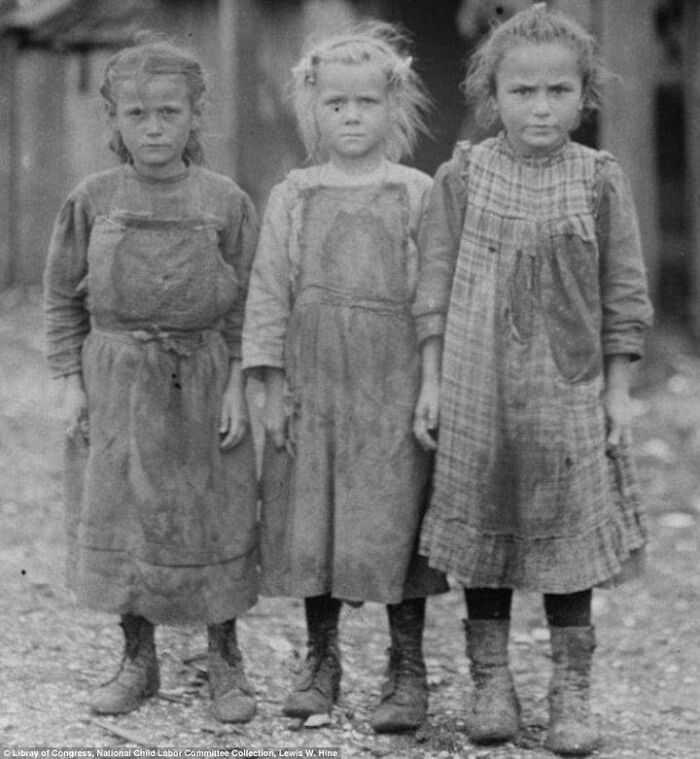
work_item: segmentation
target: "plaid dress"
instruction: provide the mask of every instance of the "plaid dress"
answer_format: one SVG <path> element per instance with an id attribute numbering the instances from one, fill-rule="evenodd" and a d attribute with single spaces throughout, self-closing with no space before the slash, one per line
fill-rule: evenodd
<path id="1" fill-rule="evenodd" d="M 422 529 L 421 549 L 434 567 L 451 573 L 465 586 L 523 588 L 551 593 L 570 593 L 618 578 L 645 543 L 642 509 L 627 445 L 623 443 L 611 458 L 605 451 L 605 418 L 601 401 L 603 356 L 613 354 L 640 355 L 644 333 L 651 316 L 635 214 L 626 180 L 612 156 L 569 142 L 545 157 L 518 157 L 503 135 L 477 145 L 459 144 L 451 161 L 438 172 L 422 240 L 422 261 L 414 312 L 420 341 L 444 334 L 439 443 L 433 500 Z"/>

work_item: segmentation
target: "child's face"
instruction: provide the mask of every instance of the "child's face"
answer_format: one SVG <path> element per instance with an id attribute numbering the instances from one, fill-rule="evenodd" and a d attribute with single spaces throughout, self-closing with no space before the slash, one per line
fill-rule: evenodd
<path id="1" fill-rule="evenodd" d="M 127 79 L 117 84 L 116 99 L 116 113 L 113 119 L 113 125 L 121 134 L 122 140 L 132 157 L 135 168 L 142 174 L 151 178 L 163 179 L 179 174 L 183 169 L 182 156 L 192 128 L 196 126 L 196 117 L 192 109 L 185 80 L 182 75 L 159 74 L 142 79 Z"/>
<path id="2" fill-rule="evenodd" d="M 342 168 L 357 170 L 373 167 L 385 153 L 384 141 L 391 127 L 391 117 L 386 78 L 380 69 L 372 63 L 349 64 L 341 63 L 322 63 L 319 67 L 317 79 L 318 94 L 315 107 L 317 123 L 323 147 L 328 151 L 331 161 Z"/>
<path id="3" fill-rule="evenodd" d="M 506 52 L 496 72 L 496 87 L 495 104 L 512 146 L 519 152 L 526 155 L 545 154 L 555 149 L 565 141 L 571 131 L 578 125 L 582 104 L 582 80 L 575 52 L 565 44 L 559 43 L 529 44 L 524 43 Z"/>

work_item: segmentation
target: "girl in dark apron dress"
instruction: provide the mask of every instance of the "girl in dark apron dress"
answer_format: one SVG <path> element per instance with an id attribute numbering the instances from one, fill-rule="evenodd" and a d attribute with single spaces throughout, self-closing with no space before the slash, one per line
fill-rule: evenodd
<path id="1" fill-rule="evenodd" d="M 197 134 L 205 78 L 199 63 L 188 53 L 158 41 L 123 50 L 108 64 L 102 90 L 113 131 L 112 148 L 124 162 L 117 168 L 87 177 L 70 195 L 56 221 L 45 274 L 46 324 L 50 372 L 63 383 L 68 424 L 65 485 L 68 541 L 68 583 L 81 603 L 93 609 L 120 614 L 125 638 L 124 662 L 115 678 L 92 694 L 91 709 L 98 714 L 128 713 L 160 688 L 154 637 L 154 624 L 207 624 L 209 640 L 209 679 L 215 717 L 223 721 L 248 721 L 256 708 L 236 641 L 235 618 L 255 603 L 257 591 L 255 534 L 256 494 L 255 462 L 241 380 L 240 345 L 243 305 L 256 234 L 255 214 L 248 196 L 231 180 L 202 168 L 202 153 Z"/>

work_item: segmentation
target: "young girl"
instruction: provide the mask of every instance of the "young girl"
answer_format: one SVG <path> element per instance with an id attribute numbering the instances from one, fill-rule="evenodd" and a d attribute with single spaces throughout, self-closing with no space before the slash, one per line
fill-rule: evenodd
<path id="1" fill-rule="evenodd" d="M 561 754 L 587 754 L 598 742 L 589 712 L 589 675 L 595 642 L 590 619 L 592 587 L 617 577 L 646 541 L 628 445 L 630 363 L 639 358 L 651 315 L 636 219 L 628 183 L 613 156 L 572 143 L 568 137 L 584 113 L 597 105 L 600 70 L 593 55 L 593 40 L 576 24 L 539 4 L 496 28 L 473 59 L 465 84 L 486 120 L 499 119 L 504 132 L 475 146 L 462 142 L 437 175 L 421 240 L 422 262 L 414 311 L 423 358 L 423 384 L 416 410 L 415 433 L 425 448 L 434 448 L 439 409 L 439 439 L 433 499 L 424 524 L 421 546 L 432 566 L 451 573 L 465 587 L 467 646 L 476 692 L 468 720 L 474 742 L 509 740 L 517 734 L 519 707 L 506 659 L 512 589 L 543 591 L 554 662 L 547 747 Z"/>
<path id="2" fill-rule="evenodd" d="M 374 25 L 327 40 L 309 50 L 295 69 L 296 110 L 304 142 L 316 166 L 293 172 L 273 189 L 263 222 L 247 303 L 243 344 L 244 368 L 258 370 L 265 382 L 265 426 L 268 434 L 263 489 L 264 508 L 262 537 L 263 592 L 304 597 L 309 645 L 305 668 L 283 708 L 287 715 L 302 717 L 329 711 L 338 697 L 341 672 L 338 644 L 338 623 L 341 603 L 379 602 L 387 605 L 391 642 L 387 681 L 372 721 L 375 731 L 410 729 L 424 721 L 427 705 L 426 673 L 421 649 L 426 596 L 446 589 L 444 578 L 416 559 L 415 550 L 427 483 L 429 460 L 412 436 L 412 416 L 419 385 L 419 357 L 410 310 L 417 268 L 416 230 L 431 181 L 426 175 L 395 162 L 412 147 L 420 127 L 424 96 L 409 61 L 399 50 L 400 39 L 390 26 Z M 292 450 L 290 480 L 285 485 L 285 454 L 273 454 L 272 447 Z"/>
<path id="3" fill-rule="evenodd" d="M 46 322 L 50 370 L 63 383 L 69 420 L 67 469 L 68 581 L 81 603 L 91 608 L 119 614 L 126 641 L 123 665 L 115 678 L 96 692 L 90 705 L 96 713 L 128 713 L 159 690 L 159 673 L 154 642 L 154 623 L 207 623 L 209 639 L 209 680 L 215 717 L 223 721 L 247 721 L 254 715 L 255 704 L 236 643 L 235 618 L 257 600 L 255 533 L 256 485 L 254 456 L 242 386 L 240 352 L 243 306 L 256 235 L 255 214 L 248 196 L 231 180 L 200 167 L 203 159 L 198 133 L 205 82 L 200 64 L 188 53 L 160 41 L 123 50 L 109 62 L 101 90 L 113 131 L 111 146 L 123 162 L 120 167 L 88 177 L 71 193 L 56 221 L 45 274 Z M 89 433 L 89 442 L 83 471 L 79 458 Z"/>

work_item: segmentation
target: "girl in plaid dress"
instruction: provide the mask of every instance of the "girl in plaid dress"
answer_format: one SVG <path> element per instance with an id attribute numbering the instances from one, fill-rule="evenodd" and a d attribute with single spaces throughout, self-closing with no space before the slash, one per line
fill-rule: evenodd
<path id="1" fill-rule="evenodd" d="M 631 416 L 628 388 L 631 363 L 639 358 L 651 315 L 635 213 L 627 180 L 613 156 L 572 142 L 569 136 L 585 112 L 597 107 L 600 73 L 590 36 L 571 20 L 550 12 L 541 2 L 495 29 L 473 59 L 465 84 L 486 123 L 501 121 L 502 133 L 477 145 L 458 143 L 451 160 L 438 171 L 421 237 L 421 267 L 414 311 L 423 358 L 423 382 L 415 416 L 415 434 L 425 448 L 437 448 L 435 491 L 422 530 L 421 549 L 434 567 L 450 573 L 465 587 L 467 644 L 476 696 L 469 714 L 470 735 L 478 743 L 512 739 L 518 731 L 519 706 L 507 660 L 511 596 L 516 587 L 543 592 L 554 660 L 547 747 L 562 754 L 587 754 L 598 744 L 588 705 L 589 674 L 595 642 L 590 618 L 592 587 L 618 580 L 640 555 L 645 535 L 627 431 Z M 439 445 L 431 433 L 437 428 L 439 410 Z"/>
<path id="2" fill-rule="evenodd" d="M 430 569 L 416 551 L 430 461 L 412 435 L 412 419 L 420 382 L 420 360 L 410 308 L 417 274 L 417 228 L 431 184 L 429 176 L 396 162 L 415 142 L 424 97 L 395 31 L 387 25 L 374 25 L 318 43 L 306 53 L 295 70 L 296 106 L 301 132 L 315 166 L 293 172 L 272 191 L 264 217 L 246 308 L 243 343 L 244 368 L 255 370 L 265 383 L 267 440 L 263 466 L 263 504 L 261 546 L 263 593 L 304 597 L 309 643 L 306 665 L 284 707 L 285 715 L 303 717 L 330 711 L 338 696 L 341 673 L 337 627 L 342 602 L 376 601 L 387 605 L 391 642 L 388 676 L 371 723 L 377 732 L 414 728 L 424 720 L 427 704 L 426 672 L 421 648 L 426 596 L 447 589 L 443 574 Z"/>

